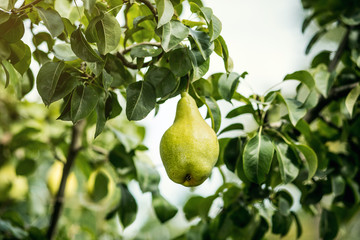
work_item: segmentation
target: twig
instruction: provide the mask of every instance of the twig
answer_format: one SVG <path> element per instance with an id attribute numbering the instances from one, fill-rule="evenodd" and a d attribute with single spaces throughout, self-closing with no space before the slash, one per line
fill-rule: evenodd
<path id="1" fill-rule="evenodd" d="M 53 212 L 51 216 L 50 223 L 47 233 L 47 239 L 51 240 L 54 236 L 59 218 L 63 207 L 64 199 L 64 193 L 68 176 L 77 155 L 81 148 L 81 138 L 85 125 L 85 121 L 80 121 L 72 127 L 72 137 L 67 156 L 67 160 L 64 167 L 60 184 L 56 197 L 53 209 Z"/>
<path id="2" fill-rule="evenodd" d="M 357 81 L 356 83 L 353 83 L 337 87 L 332 89 L 329 94 L 327 98 L 321 97 L 318 102 L 318 104 L 305 115 L 304 120 L 308 122 L 309 124 L 317 118 L 322 110 L 324 108 L 330 103 L 335 100 L 339 99 L 346 96 L 351 90 L 352 89 L 358 85 Z"/>
<path id="3" fill-rule="evenodd" d="M 340 87 L 331 90 L 328 96 L 328 98 L 321 96 L 319 100 L 317 105 L 312 109 L 308 111 L 304 118 L 308 123 L 311 123 L 320 113 L 322 109 L 326 106 L 332 101 L 344 96 L 348 91 L 349 87 L 354 88 L 353 83 L 349 85 L 344 86 L 345 88 Z M 349 38 L 349 35 L 351 31 L 351 28 L 348 28 L 336 52 L 334 57 L 330 62 L 328 66 L 328 70 L 330 73 L 334 71 L 335 71 L 336 67 L 338 64 L 344 51 Z"/>
<path id="4" fill-rule="evenodd" d="M 124 50 L 120 53 L 124 55 L 125 54 L 131 51 L 132 48 L 139 46 L 145 45 L 152 46 L 160 48 L 161 47 L 161 43 L 157 42 L 140 42 L 142 43 L 138 43 L 130 46 L 124 49 Z"/>
<path id="5" fill-rule="evenodd" d="M 150 10 L 154 16 L 156 20 L 156 22 L 158 21 L 157 12 L 153 5 L 152 4 L 152 3 L 147 0 L 136 0 L 146 5 Z"/>
<path id="6" fill-rule="evenodd" d="M 14 9 L 13 13 L 14 12 L 19 12 L 31 7 L 32 7 L 38 3 L 42 1 L 43 0 L 36 0 L 19 8 L 18 9 Z"/>
<path id="7" fill-rule="evenodd" d="M 129 68 L 134 69 L 138 69 L 138 65 L 128 61 L 122 53 L 118 52 L 116 56 L 122 61 L 123 65 Z M 142 68 L 148 67 L 149 66 L 155 62 L 162 57 L 163 53 L 163 52 L 159 55 L 154 59 L 154 58 L 148 62 L 144 63 L 141 67 Z"/>

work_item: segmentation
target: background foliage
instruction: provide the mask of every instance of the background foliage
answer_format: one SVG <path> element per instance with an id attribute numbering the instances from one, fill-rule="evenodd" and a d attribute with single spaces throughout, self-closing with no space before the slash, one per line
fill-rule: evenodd
<path id="1" fill-rule="evenodd" d="M 24 2 L 15 8 L 16 1 L 6 0 L 0 4 L 0 78 L 2 87 L 0 97 L 0 239 L 118 239 L 140 214 L 138 204 L 128 186 L 137 184 L 143 193 L 151 196 L 154 216 L 145 223 L 136 239 L 159 237 L 156 226 L 166 226 L 171 233 L 167 238 L 186 239 L 266 239 L 293 234 L 297 238 L 308 237 L 309 215 L 319 219 L 319 239 L 350 238 L 356 224 L 359 206 L 359 131 L 360 127 L 358 99 L 360 92 L 360 2 L 355 0 L 331 0 L 302 1 L 303 6 L 309 13 L 302 26 L 304 32 L 311 22 L 318 26 L 318 30 L 309 43 L 305 53 L 334 30 L 341 35 L 337 52 L 322 51 L 315 56 L 308 69 L 286 74 L 284 81 L 295 80 L 299 82 L 295 96 L 284 96 L 280 90 L 270 90 L 263 95 L 242 96 L 236 89 L 239 83 L 247 74 L 232 72 L 232 63 L 225 41 L 221 36 L 221 21 L 200 0 L 145 0 L 71 1 L 65 0 Z M 147 147 L 142 144 L 146 130 L 130 120 L 142 120 L 153 110 L 161 112 L 161 104 L 187 89 L 200 106 L 205 105 L 213 130 L 218 133 L 221 150 L 216 167 L 223 173 L 223 183 L 216 192 L 207 197 L 192 196 L 181 209 L 170 204 L 161 194 L 158 187 L 161 178 L 146 153 Z M 216 102 L 221 100 L 240 103 L 224 116 L 230 120 L 245 114 L 250 114 L 257 126 L 255 130 L 230 138 L 222 137 L 223 133 L 244 129 L 243 125 L 235 121 L 228 126 L 221 126 L 221 110 Z M 203 78 L 209 69 L 210 54 L 216 54 L 224 60 L 224 72 Z M 22 99 L 35 87 L 47 108 Z M 189 227 L 185 229 L 176 228 L 176 219 L 180 216 L 185 216 Z M 196 18 L 183 19 L 181 13 L 189 9 Z M 32 35 L 32 44 L 22 41 L 25 31 Z M 295 209 L 295 192 L 299 192 L 301 209 Z M 31 61 L 37 61 L 39 68 L 30 68 Z M 231 181 L 229 175 L 235 176 L 236 181 Z"/>

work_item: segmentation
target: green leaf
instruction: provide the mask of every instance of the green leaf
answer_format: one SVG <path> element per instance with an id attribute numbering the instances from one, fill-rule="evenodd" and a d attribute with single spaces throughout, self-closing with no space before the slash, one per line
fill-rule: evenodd
<path id="1" fill-rule="evenodd" d="M 170 0 L 157 0 L 155 1 L 156 5 L 158 14 L 158 23 L 157 28 L 159 28 L 170 21 L 174 13 L 174 9 L 173 5 Z"/>
<path id="2" fill-rule="evenodd" d="M 297 239 L 301 237 L 302 233 L 302 228 L 301 223 L 296 213 L 291 211 L 291 215 L 292 215 L 295 221 L 297 228 Z"/>
<path id="3" fill-rule="evenodd" d="M 285 216 L 280 213 L 280 211 L 275 211 L 272 217 L 272 233 L 277 234 L 281 234 L 279 235 L 284 236 L 289 232 L 292 221 L 292 217 L 289 215 L 290 216 Z"/>
<path id="4" fill-rule="evenodd" d="M 35 170 L 37 166 L 36 162 L 32 159 L 26 158 L 26 159 L 19 161 L 16 167 L 16 174 L 19 175 L 28 176 L 32 174 Z"/>
<path id="5" fill-rule="evenodd" d="M 58 82 L 63 71 L 65 67 L 65 63 L 63 62 L 48 62 L 43 65 L 40 69 L 37 78 L 36 82 L 37 84 L 37 89 L 45 105 L 49 105 L 52 103 L 52 99 L 55 93 Z"/>
<path id="6" fill-rule="evenodd" d="M 156 171 L 155 167 L 148 164 L 141 160 L 137 160 L 136 162 L 135 160 L 136 172 L 137 180 L 139 183 L 140 188 L 143 193 L 148 192 L 154 192 L 158 191 L 158 187 L 160 180 L 160 176 L 158 172 Z"/>
<path id="7" fill-rule="evenodd" d="M 360 84 L 357 85 L 357 86 L 352 89 L 349 93 L 346 98 L 345 103 L 347 109 L 350 114 L 350 116 L 352 116 L 354 107 L 360 94 Z"/>
<path id="8" fill-rule="evenodd" d="M 14 43 L 18 41 L 23 37 L 25 29 L 24 26 L 22 19 L 16 16 L 12 16 L 7 22 L 0 24 L 0 30 L 1 34 L 0 38 L 4 39 L 5 40 L 10 43 Z"/>
<path id="9" fill-rule="evenodd" d="M 220 78 L 218 84 L 218 89 L 220 94 L 226 101 L 231 102 L 232 97 L 239 83 L 240 75 L 234 72 L 231 72 L 227 77 L 227 74 L 223 74 Z"/>
<path id="10" fill-rule="evenodd" d="M 172 20 L 164 25 L 163 27 L 162 34 L 162 40 L 161 44 L 165 52 L 168 52 L 180 43 L 188 36 L 189 32 L 189 28 L 188 28 L 181 23 L 182 22 Z"/>
<path id="11" fill-rule="evenodd" d="M 91 48 L 91 47 L 84 37 L 82 33 L 80 27 L 71 34 L 70 43 L 71 41 L 71 48 L 75 55 L 84 60 L 90 62 L 100 62 L 104 60 Z"/>
<path id="12" fill-rule="evenodd" d="M 254 234 L 251 239 L 252 240 L 259 240 L 263 239 L 264 234 L 265 235 L 269 228 L 269 224 L 268 223 L 264 217 L 260 216 L 260 221 L 257 226 L 255 232 L 254 230 Z"/>
<path id="13" fill-rule="evenodd" d="M 140 120 L 146 117 L 155 106 L 156 100 L 156 94 L 154 89 L 150 82 L 143 81 L 138 81 L 140 82 L 135 82 L 129 85 L 126 91 L 127 96 L 126 109 L 126 115 L 129 120 Z"/>
<path id="14" fill-rule="evenodd" d="M 93 12 L 92 11 L 95 5 L 96 1 L 97 0 L 83 0 L 84 4 L 84 8 L 89 12 Z"/>
<path id="15" fill-rule="evenodd" d="M 77 86 L 73 93 L 71 101 L 71 119 L 73 123 L 77 122 L 81 119 L 86 118 L 93 111 L 97 104 L 99 95 L 97 91 L 92 86 L 88 85 L 89 86 L 80 85 L 78 86 Z"/>
<path id="16" fill-rule="evenodd" d="M 119 209 L 118 213 L 121 222 L 125 229 L 128 226 L 135 220 L 137 211 L 137 204 L 135 199 L 129 191 L 126 185 L 124 184 L 120 184 L 121 193 L 121 197 Z"/>
<path id="17" fill-rule="evenodd" d="M 198 216 L 199 216 L 204 219 L 206 219 L 208 215 L 208 213 L 213 202 L 216 197 L 214 195 L 212 196 L 207 197 L 195 196 L 190 198 L 186 203 L 183 208 L 184 213 L 187 220 L 190 220 Z"/>
<path id="18" fill-rule="evenodd" d="M 24 73 L 21 84 L 21 93 L 22 97 L 29 93 L 33 88 L 35 82 L 33 73 L 30 68 Z"/>
<path id="19" fill-rule="evenodd" d="M 228 126 L 221 130 L 219 134 L 217 135 L 221 135 L 223 133 L 235 130 L 243 130 L 244 128 L 243 124 L 239 123 L 235 123 L 233 124 L 232 124 Z"/>
<path id="20" fill-rule="evenodd" d="M 106 57 L 105 70 L 113 77 L 113 81 L 111 85 L 111 87 L 118 87 L 122 85 L 127 85 L 135 80 L 134 78 L 129 71 L 125 68 L 120 59 L 119 59 L 115 56 L 111 54 L 107 54 Z"/>
<path id="21" fill-rule="evenodd" d="M 110 52 L 116 48 L 120 42 L 121 30 L 120 26 L 116 18 L 109 13 L 105 13 L 103 17 L 98 21 L 96 22 L 95 26 L 97 34 L 97 44 L 99 51 L 102 55 L 104 55 Z"/>
<path id="22" fill-rule="evenodd" d="M 2 65 L 5 72 L 6 78 L 5 84 L 5 88 L 8 87 L 8 86 L 11 81 L 11 84 L 13 87 L 18 98 L 21 98 L 21 94 L 22 90 L 21 88 L 22 86 L 20 82 L 21 77 L 20 75 L 15 69 L 12 64 L 11 64 L 7 61 L 2 61 L 0 64 Z"/>
<path id="23" fill-rule="evenodd" d="M 193 21 L 185 19 L 184 18 L 181 22 L 185 25 L 191 28 L 205 25 L 207 23 L 200 21 Z"/>
<path id="24" fill-rule="evenodd" d="M 191 12 L 196 13 L 203 17 L 206 21 L 208 23 L 210 23 L 213 13 L 211 8 L 207 7 L 200 7 L 197 3 L 191 2 L 189 2 L 190 6 L 190 8 Z"/>
<path id="25" fill-rule="evenodd" d="M 203 59 L 201 55 L 200 56 L 201 59 L 199 59 L 196 55 L 192 49 L 190 52 L 189 50 L 189 56 L 190 56 L 194 71 L 193 72 L 193 81 L 195 81 L 199 79 L 204 76 L 207 72 L 209 68 L 210 64 L 210 58 L 208 58 L 205 62 Z"/>
<path id="26" fill-rule="evenodd" d="M 335 72 L 331 74 L 328 71 L 327 67 L 323 64 L 320 64 L 316 69 L 314 73 L 314 78 L 316 87 L 321 94 L 326 98 L 330 89 L 332 86 L 335 79 Z"/>
<path id="27" fill-rule="evenodd" d="M 209 50 L 211 46 L 209 37 L 205 32 L 193 30 L 190 27 L 189 32 L 190 30 L 190 34 L 194 40 L 196 44 L 197 48 L 201 54 L 204 60 L 207 60 L 209 56 L 208 50 Z"/>
<path id="28" fill-rule="evenodd" d="M 308 44 L 305 51 L 305 54 L 308 54 L 313 46 L 326 32 L 326 30 L 324 29 L 319 31 L 311 38 L 311 39 Z"/>
<path id="29" fill-rule="evenodd" d="M 60 15 L 59 14 L 56 10 L 50 8 L 46 9 L 46 10 L 40 7 L 36 7 L 36 9 L 44 23 L 46 27 L 54 38 L 60 35 L 64 30 L 64 25 Z"/>
<path id="30" fill-rule="evenodd" d="M 216 134 L 218 131 L 221 125 L 221 114 L 220 109 L 215 99 L 211 97 L 206 96 L 205 98 L 205 102 L 204 102 L 207 107 L 208 111 L 209 116 L 210 115 L 212 127 Z"/>
<path id="31" fill-rule="evenodd" d="M 328 66 L 330 62 L 330 57 L 331 51 L 329 51 L 325 50 L 316 55 L 313 59 L 311 63 L 311 68 L 315 68 L 319 65 L 322 64 L 326 64 L 324 65 Z"/>
<path id="32" fill-rule="evenodd" d="M 154 88 L 156 93 L 156 97 L 164 97 L 171 93 L 175 88 L 177 85 L 177 81 L 175 77 L 172 72 L 168 69 L 163 67 L 158 67 L 154 66 L 149 69 L 145 75 L 144 79 L 151 84 Z"/>
<path id="33" fill-rule="evenodd" d="M 298 80 L 307 86 L 310 90 L 315 86 L 315 82 L 313 78 L 309 72 L 307 71 L 296 71 L 295 73 L 289 74 L 285 76 L 284 81 L 287 80 Z"/>
<path id="34" fill-rule="evenodd" d="M 46 43 L 49 50 L 51 50 L 53 47 L 55 41 L 54 40 L 49 33 L 45 32 L 40 32 L 36 34 L 35 34 L 33 38 L 32 39 L 33 44 L 34 42 L 34 46 L 38 47 L 38 46 L 44 42 Z"/>
<path id="35" fill-rule="evenodd" d="M 159 194 L 153 194 L 152 203 L 155 213 L 157 217 L 160 221 L 162 223 L 164 223 L 174 217 L 178 211 L 178 209 L 174 206 L 169 203 L 166 199 Z"/>
<path id="36" fill-rule="evenodd" d="M 170 52 L 169 61 L 171 71 L 178 77 L 181 77 L 189 73 L 192 68 L 192 64 L 191 59 L 189 55 L 189 50 L 186 48 L 179 48 Z"/>
<path id="37" fill-rule="evenodd" d="M 214 15 L 213 15 L 209 26 L 209 30 L 210 40 L 211 42 L 218 38 L 220 35 L 222 28 L 222 24 L 220 20 Z"/>
<path id="38" fill-rule="evenodd" d="M 117 95 L 113 91 L 109 91 L 110 95 L 109 93 L 107 100 L 106 98 L 105 111 L 106 120 L 107 119 L 111 119 L 117 116 L 122 112 L 122 108 L 118 101 Z"/>
<path id="39" fill-rule="evenodd" d="M 1 9 L 0 9 L 0 24 L 4 23 L 5 22 L 9 19 L 11 15 L 10 14 L 6 12 Z M 0 6 L 0 8 L 2 8 L 2 6 Z"/>
<path id="40" fill-rule="evenodd" d="M 335 197 L 340 196 L 345 192 L 345 189 L 346 183 L 344 179 L 341 175 L 336 175 L 338 176 L 332 176 L 331 178 L 331 182 L 332 190 L 335 196 Z"/>
<path id="41" fill-rule="evenodd" d="M 306 109 L 304 108 L 302 103 L 294 99 L 288 98 L 284 98 L 279 92 L 278 96 L 281 101 L 286 105 L 288 112 L 289 117 L 291 122 L 293 126 L 297 126 L 296 125 L 300 119 L 301 120 L 304 117 L 306 113 Z"/>
<path id="42" fill-rule="evenodd" d="M 241 144 L 241 142 L 239 138 L 237 136 L 236 138 L 232 138 L 227 144 L 224 150 L 223 156 L 223 160 L 226 166 L 230 171 L 235 172 L 237 162 L 239 158 L 241 153 L 241 148 L 240 150 Z"/>
<path id="43" fill-rule="evenodd" d="M 91 198 L 94 202 L 98 202 L 108 195 L 108 185 L 110 180 L 109 179 L 107 175 L 101 171 L 99 171 L 96 175 L 92 192 L 91 193 Z"/>
<path id="44" fill-rule="evenodd" d="M 264 135 L 258 134 L 250 139 L 246 144 L 244 149 L 243 158 L 243 165 L 245 174 L 250 181 L 260 184 L 265 181 L 266 177 L 270 169 L 271 164 L 274 152 L 274 147 L 270 138 Z"/>
<path id="45" fill-rule="evenodd" d="M 28 236 L 28 232 L 25 231 L 19 227 L 14 225 L 9 221 L 0 219 L 0 232 L 2 233 L 4 232 L 8 234 L 14 238 L 17 239 L 26 239 Z"/>
<path id="46" fill-rule="evenodd" d="M 18 42 L 10 44 L 11 52 L 10 60 L 16 70 L 22 75 L 28 70 L 30 65 L 31 59 L 31 52 L 30 47 L 20 40 Z"/>
<path id="47" fill-rule="evenodd" d="M 96 106 L 96 115 L 97 113 L 96 128 L 94 138 L 96 138 L 103 130 L 105 126 L 106 122 L 106 103 L 105 96 L 101 96 Z M 106 94 L 101 94 L 104 95 Z"/>
<path id="48" fill-rule="evenodd" d="M 293 152 L 291 148 L 287 144 L 283 143 L 277 143 L 279 144 L 275 144 L 275 147 L 277 159 L 279 163 L 279 167 L 282 180 L 285 184 L 292 182 L 298 175 L 299 171 L 298 167 L 292 162 L 296 161 L 296 157 Z"/>
<path id="49" fill-rule="evenodd" d="M 323 208 L 320 221 L 320 238 L 328 240 L 335 239 L 339 229 L 339 225 L 335 214 L 331 211 L 324 209 Z"/>
<path id="50" fill-rule="evenodd" d="M 132 58 L 136 58 L 155 57 L 161 54 L 162 53 L 162 49 L 153 46 L 145 45 L 139 45 L 141 46 L 136 46 L 132 48 L 131 49 L 130 54 Z"/>
<path id="51" fill-rule="evenodd" d="M 214 42 L 215 43 L 215 51 L 219 56 L 223 58 L 224 64 L 225 69 L 227 73 L 231 72 L 233 67 L 232 61 L 229 55 L 229 54 L 226 42 L 225 41 L 222 36 L 217 37 Z M 219 47 L 216 48 L 216 45 L 217 46 Z"/>
<path id="52" fill-rule="evenodd" d="M 136 171 L 134 160 L 134 152 L 129 150 L 131 152 L 127 152 L 124 145 L 122 144 L 118 144 L 110 151 L 109 156 L 109 161 L 116 169 L 125 171 L 119 175 L 122 176 L 124 175 L 130 180 L 136 177 Z"/>
<path id="53" fill-rule="evenodd" d="M 318 159 L 316 154 L 311 148 L 306 145 L 300 144 L 295 144 L 294 146 L 302 153 L 306 161 L 305 167 L 306 166 L 308 170 L 308 179 L 311 179 L 315 174 L 318 167 Z"/>
<path id="54" fill-rule="evenodd" d="M 79 78 L 77 78 L 66 72 L 63 72 L 60 76 L 57 82 L 55 90 L 52 96 L 51 95 L 50 103 L 57 101 L 66 96 L 80 83 L 78 79 Z"/>
<path id="55" fill-rule="evenodd" d="M 255 112 L 251 104 L 248 104 L 241 106 L 234 109 L 229 112 L 226 116 L 226 118 L 233 118 L 243 114 L 247 114 L 249 113 L 254 115 L 255 113 Z"/>
<path id="56" fill-rule="evenodd" d="M 53 46 L 53 49 L 55 57 L 63 61 L 72 61 L 78 59 L 78 58 L 74 53 L 71 48 L 71 45 L 67 43 L 61 43 Z"/>
<path id="57" fill-rule="evenodd" d="M 5 60 L 6 60 L 10 57 L 11 51 L 9 44 L 5 41 L 1 39 L 0 40 L 0 61 Z"/>

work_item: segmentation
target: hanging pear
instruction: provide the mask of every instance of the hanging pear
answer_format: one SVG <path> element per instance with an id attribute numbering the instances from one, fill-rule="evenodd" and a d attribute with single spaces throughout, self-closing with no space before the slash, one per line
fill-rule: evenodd
<path id="1" fill-rule="evenodd" d="M 216 134 L 210 126 L 205 121 L 201 116 L 195 101 L 187 92 L 183 92 L 177 106 L 176 115 L 173 125 L 164 133 L 160 143 L 160 155 L 169 178 L 173 181 L 188 187 L 200 185 L 202 183 L 208 178 L 218 158 L 219 152 L 219 144 Z"/>

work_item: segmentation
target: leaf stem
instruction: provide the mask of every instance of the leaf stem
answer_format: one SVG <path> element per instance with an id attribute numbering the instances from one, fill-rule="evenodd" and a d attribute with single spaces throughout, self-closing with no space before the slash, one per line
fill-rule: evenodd
<path id="1" fill-rule="evenodd" d="M 220 166 L 217 167 L 222 177 L 223 183 L 226 183 L 226 178 L 224 173 Z"/>
<path id="2" fill-rule="evenodd" d="M 51 240 L 54 236 L 59 218 L 63 207 L 64 199 L 64 195 L 67 179 L 70 173 L 73 164 L 77 155 L 81 148 L 81 139 L 82 135 L 85 125 L 85 121 L 81 121 L 72 126 L 72 136 L 67 156 L 67 160 L 64 166 L 61 180 L 59 188 L 56 196 L 52 214 L 50 220 L 50 224 L 47 233 L 47 239 Z"/>

